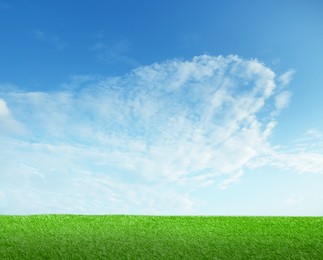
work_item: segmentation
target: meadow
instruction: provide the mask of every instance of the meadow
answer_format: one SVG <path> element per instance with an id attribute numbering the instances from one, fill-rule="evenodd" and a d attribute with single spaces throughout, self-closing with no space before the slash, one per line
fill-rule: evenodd
<path id="1" fill-rule="evenodd" d="M 101 215 L 97 216 L 81 215 L 29 215 L 25 216 L 0 216 L 0 259 L 323 259 L 323 217 L 242 217 L 208 216 L 153 216 L 131 215 Z"/>

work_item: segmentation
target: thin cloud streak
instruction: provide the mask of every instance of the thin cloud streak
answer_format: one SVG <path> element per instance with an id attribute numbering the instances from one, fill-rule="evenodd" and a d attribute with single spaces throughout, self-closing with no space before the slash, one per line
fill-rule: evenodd
<path id="1" fill-rule="evenodd" d="M 282 86 L 287 86 L 293 78 L 294 75 L 296 71 L 292 69 L 289 70 L 281 75 L 280 75 L 278 79 Z"/>

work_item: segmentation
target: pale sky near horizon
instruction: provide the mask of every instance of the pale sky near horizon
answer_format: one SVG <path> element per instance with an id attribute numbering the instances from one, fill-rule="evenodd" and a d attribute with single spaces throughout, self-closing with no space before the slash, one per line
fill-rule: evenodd
<path id="1" fill-rule="evenodd" d="M 46 214 L 53 213 L 88 214 L 215 215 L 292 215 L 323 216 L 323 2 L 318 0 L 243 1 L 233 0 L 169 1 L 128 0 L 38 1 L 0 0 L 0 214 Z"/>

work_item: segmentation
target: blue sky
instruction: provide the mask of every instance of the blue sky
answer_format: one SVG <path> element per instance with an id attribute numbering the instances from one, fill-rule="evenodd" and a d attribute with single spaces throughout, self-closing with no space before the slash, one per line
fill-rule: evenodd
<path id="1" fill-rule="evenodd" d="M 323 215 L 323 121 L 322 117 L 323 77 L 323 2 L 314 0 L 254 1 L 147 1 L 4 1 L 0 0 L 0 171 L 0 214 L 28 214 L 51 213 L 97 214 L 217 215 Z"/>

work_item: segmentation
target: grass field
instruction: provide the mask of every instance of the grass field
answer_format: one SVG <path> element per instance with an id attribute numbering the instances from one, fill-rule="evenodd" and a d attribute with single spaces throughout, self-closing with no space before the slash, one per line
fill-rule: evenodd
<path id="1" fill-rule="evenodd" d="M 29 216 L 0 216 L 0 259 L 323 259 L 323 217 L 234 217 L 146 216 L 120 215 L 92 216 L 68 215 L 33 215 Z"/>

